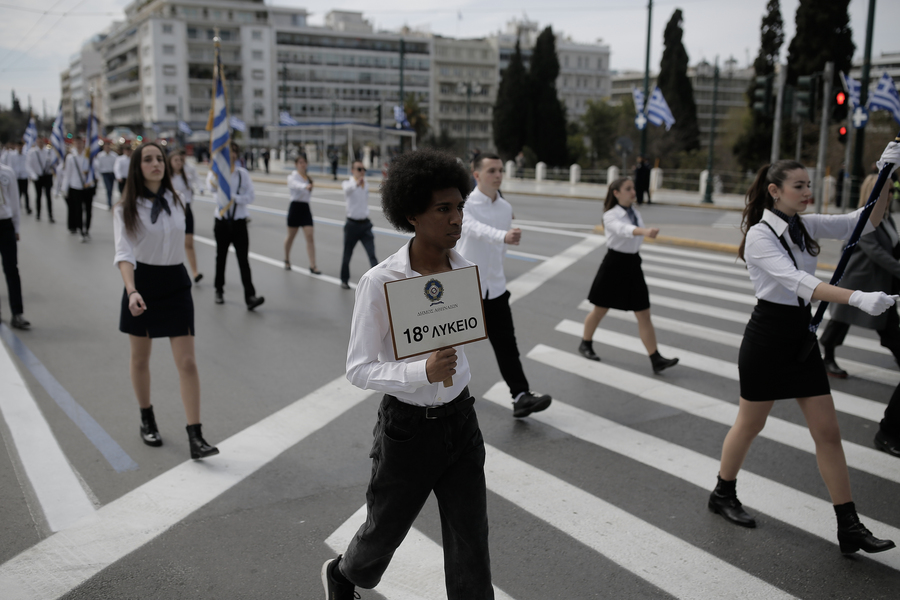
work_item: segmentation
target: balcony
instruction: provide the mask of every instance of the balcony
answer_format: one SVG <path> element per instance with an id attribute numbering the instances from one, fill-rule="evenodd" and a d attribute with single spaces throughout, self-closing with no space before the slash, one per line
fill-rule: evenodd
<path id="1" fill-rule="evenodd" d="M 140 79 L 136 77 L 133 79 L 129 79 L 122 81 L 107 84 L 106 88 L 106 92 L 111 95 L 114 94 L 124 92 L 131 89 L 137 89 L 140 85 Z"/>

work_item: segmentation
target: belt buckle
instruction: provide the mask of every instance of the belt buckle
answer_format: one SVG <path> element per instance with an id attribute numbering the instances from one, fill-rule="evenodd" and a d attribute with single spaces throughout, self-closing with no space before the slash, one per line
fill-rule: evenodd
<path id="1" fill-rule="evenodd" d="M 434 407 L 428 406 L 430 407 L 426 407 L 425 414 L 425 418 L 429 420 L 435 420 L 439 418 L 440 417 L 434 416 L 430 416 L 430 412 L 432 408 L 436 408 L 438 407 Z"/>

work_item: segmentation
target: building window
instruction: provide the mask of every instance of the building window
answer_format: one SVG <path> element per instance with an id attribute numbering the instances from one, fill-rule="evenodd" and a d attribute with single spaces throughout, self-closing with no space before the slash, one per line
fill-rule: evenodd
<path id="1" fill-rule="evenodd" d="M 162 33 L 165 34 L 173 34 L 173 25 L 171 24 L 163 24 L 162 27 Z"/>
<path id="2" fill-rule="evenodd" d="M 166 55 L 174 55 L 175 53 L 175 46 L 173 45 L 163 45 L 163 54 Z"/>
<path id="3" fill-rule="evenodd" d="M 162 69 L 162 71 L 163 75 L 168 76 L 175 76 L 177 72 L 176 67 L 175 65 L 164 65 Z"/>
<path id="4" fill-rule="evenodd" d="M 152 95 L 152 86 L 149 86 L 149 85 L 145 87 L 145 95 L 149 95 L 148 96 Z"/>
<path id="5" fill-rule="evenodd" d="M 171 96 L 177 95 L 177 86 L 173 85 L 166 85 L 164 86 L 165 94 L 168 95 L 173 95 Z"/>
<path id="6" fill-rule="evenodd" d="M 260 88 L 256 88 L 255 90 L 254 88 L 254 97 L 257 98 L 263 98 L 264 96 L 264 89 Z"/>
<path id="7" fill-rule="evenodd" d="M 252 38 L 252 40 L 257 41 L 261 41 L 262 39 L 262 31 L 258 30 L 254 30 L 251 32 Z"/>
<path id="8" fill-rule="evenodd" d="M 265 78 L 265 74 L 264 70 L 260 69 L 254 69 L 252 72 L 252 78 L 256 80 L 262 80 Z"/>
<path id="9" fill-rule="evenodd" d="M 188 27 L 187 30 L 187 37 L 190 39 L 197 39 L 198 37 L 198 31 L 196 27 Z"/>
<path id="10" fill-rule="evenodd" d="M 263 51 L 259 50 L 253 50 L 252 53 L 252 59 L 260 61 L 264 59 L 264 55 Z"/>
<path id="11" fill-rule="evenodd" d="M 166 114 L 169 115 L 176 115 L 177 113 L 177 106 L 175 105 L 166 105 Z"/>

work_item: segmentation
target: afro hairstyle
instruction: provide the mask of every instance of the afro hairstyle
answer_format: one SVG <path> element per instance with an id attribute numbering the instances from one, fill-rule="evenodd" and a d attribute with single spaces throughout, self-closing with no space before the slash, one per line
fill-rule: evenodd
<path id="1" fill-rule="evenodd" d="M 434 192 L 451 188 L 457 188 L 464 200 L 471 192 L 470 175 L 452 154 L 429 148 L 424 148 L 403 154 L 393 159 L 388 168 L 387 175 L 380 188 L 383 212 L 388 221 L 398 230 L 412 233 L 416 230 L 407 218 L 424 213 L 431 204 Z"/>

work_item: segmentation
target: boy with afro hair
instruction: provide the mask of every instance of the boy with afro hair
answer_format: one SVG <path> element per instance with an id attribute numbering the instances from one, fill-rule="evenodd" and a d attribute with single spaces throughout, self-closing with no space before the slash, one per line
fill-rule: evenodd
<path id="1" fill-rule="evenodd" d="M 394 354 L 384 290 L 386 282 L 471 266 L 454 248 L 461 235 L 464 200 L 469 191 L 468 174 L 452 155 L 424 148 L 400 156 L 393 160 L 381 188 L 383 213 L 395 228 L 416 234 L 408 244 L 368 272 L 358 281 L 347 360 L 347 379 L 357 387 L 383 392 L 370 455 L 374 464 L 367 491 L 367 517 L 342 556 L 326 561 L 321 572 L 327 600 L 356 599 L 355 587 L 370 589 L 376 586 L 432 491 L 438 501 L 442 526 L 447 600 L 490 600 L 494 598 L 491 582 L 484 470 L 485 447 L 467 385 L 470 379 L 469 365 L 462 347 L 437 350 L 424 359 L 420 356 L 396 361 Z M 442 382 L 451 376 L 453 385 L 447 389 Z"/>

